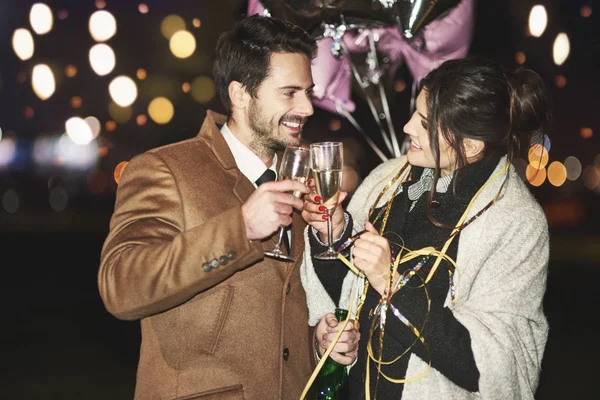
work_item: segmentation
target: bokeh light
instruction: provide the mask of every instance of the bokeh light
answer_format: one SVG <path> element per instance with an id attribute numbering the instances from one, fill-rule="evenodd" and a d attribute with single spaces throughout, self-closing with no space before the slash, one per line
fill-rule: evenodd
<path id="1" fill-rule="evenodd" d="M 91 35 L 94 40 L 98 42 L 104 42 L 112 38 L 116 34 L 117 30 L 117 23 L 115 17 L 109 12 L 104 10 L 100 10 L 95 12 L 90 16 L 88 28 Z"/>
<path id="2" fill-rule="evenodd" d="M 584 170 L 582 175 L 582 179 L 585 187 L 591 190 L 594 190 L 600 187 L 600 169 L 593 165 L 588 165 Z"/>
<path id="3" fill-rule="evenodd" d="M 43 35 L 51 31 L 53 24 L 53 16 L 52 11 L 49 6 L 43 3 L 36 3 L 31 6 L 29 17 L 30 24 L 34 32 L 39 35 Z"/>
<path id="4" fill-rule="evenodd" d="M 48 65 L 44 64 L 39 64 L 34 67 L 32 73 L 32 85 L 34 92 L 40 99 L 45 100 L 51 97 L 55 93 L 56 85 L 54 75 L 52 71 Z"/>
<path id="5" fill-rule="evenodd" d="M 555 64 L 559 66 L 563 64 L 569 56 L 570 50 L 570 44 L 569 39 L 566 33 L 559 33 L 556 37 L 553 46 L 553 57 Z"/>
<path id="6" fill-rule="evenodd" d="M 533 186 L 541 186 L 545 182 L 546 178 L 546 169 L 542 168 L 538 169 L 529 164 L 526 169 L 526 177 L 528 182 Z"/>
<path id="7" fill-rule="evenodd" d="M 113 177 L 118 186 L 119 183 L 123 172 L 129 161 L 120 161 L 116 166 L 113 173 Z"/>
<path id="8" fill-rule="evenodd" d="M 56 212 L 60 212 L 66 209 L 68 202 L 69 197 L 66 191 L 62 187 L 58 186 L 50 191 L 49 195 L 49 199 L 48 199 L 50 207 Z"/>
<path id="9" fill-rule="evenodd" d="M 196 48 L 196 39 L 190 32 L 181 30 L 177 32 L 172 35 L 169 42 L 169 46 L 172 53 L 175 56 L 182 59 L 190 57 L 194 52 Z"/>
<path id="10" fill-rule="evenodd" d="M 15 53 L 20 60 L 25 61 L 29 59 L 33 56 L 35 47 L 33 37 L 30 32 L 30 31 L 24 28 L 19 28 L 14 31 L 12 38 L 12 46 Z"/>
<path id="11" fill-rule="evenodd" d="M 591 138 L 593 135 L 593 130 L 589 127 L 584 127 L 580 129 L 580 134 L 582 138 L 587 139 Z"/>
<path id="12" fill-rule="evenodd" d="M 14 214 L 18 211 L 20 204 L 20 199 L 17 193 L 14 189 L 9 189 L 5 191 L 2 197 L 2 204 L 5 211 L 10 214 Z"/>
<path id="13" fill-rule="evenodd" d="M 184 19 L 178 15 L 174 14 L 169 15 L 162 20 L 160 28 L 162 35 L 169 41 L 175 33 L 179 31 L 186 30 L 186 24 Z"/>
<path id="14" fill-rule="evenodd" d="M 117 104 L 113 102 L 109 102 L 108 111 L 112 119 L 118 123 L 123 124 L 128 122 L 132 117 L 133 113 L 132 106 L 122 107 Z"/>
<path id="15" fill-rule="evenodd" d="M 170 122 L 173 117 L 174 113 L 174 108 L 172 102 L 168 99 L 164 97 L 157 97 L 151 101 L 148 107 L 148 114 L 152 120 L 158 124 L 165 124 Z"/>
<path id="16" fill-rule="evenodd" d="M 91 47 L 89 53 L 89 61 L 92 68 L 95 73 L 100 76 L 105 76 L 112 72 L 116 64 L 116 57 L 114 52 L 112 48 L 108 45 L 104 43 L 100 43 Z"/>
<path id="17" fill-rule="evenodd" d="M 534 144 L 536 145 L 531 146 L 528 154 L 528 158 L 530 165 L 534 168 L 540 169 L 545 168 L 549 160 L 549 155 L 547 149 L 543 145 L 539 144 Z"/>
<path id="18" fill-rule="evenodd" d="M 543 5 L 536 5 L 531 8 L 529 16 L 529 31 L 532 35 L 536 37 L 540 37 L 545 31 L 547 26 L 548 19 L 546 10 Z"/>
<path id="19" fill-rule="evenodd" d="M 149 9 L 148 5 L 144 3 L 140 3 L 138 7 L 139 12 L 142 14 L 147 14 L 149 11 Z"/>
<path id="20" fill-rule="evenodd" d="M 548 180 L 554 187 L 559 187 L 563 185 L 567 178 L 567 170 L 563 164 L 558 161 L 554 161 L 548 166 L 547 175 Z"/>
<path id="21" fill-rule="evenodd" d="M 65 128 L 67 136 L 76 144 L 81 145 L 86 145 L 90 143 L 94 137 L 92 129 L 84 119 L 77 117 L 73 117 L 68 119 L 65 123 Z"/>
<path id="22" fill-rule="evenodd" d="M 109 93 L 113 101 L 118 105 L 122 107 L 127 107 L 134 103 L 137 97 L 138 93 L 137 87 L 134 81 L 130 78 L 126 76 L 122 75 L 117 77 L 113 79 L 109 85 Z"/>
<path id="23" fill-rule="evenodd" d="M 72 64 L 70 64 L 65 67 L 65 76 L 72 78 L 76 76 L 78 72 L 78 70 L 76 66 Z"/>
<path id="24" fill-rule="evenodd" d="M 213 99 L 216 94 L 216 90 L 214 82 L 210 77 L 204 76 L 199 76 L 192 81 L 191 86 L 191 97 L 196 101 L 200 103 L 208 103 Z"/>
<path id="25" fill-rule="evenodd" d="M 577 180 L 580 176 L 582 171 L 582 167 L 581 163 L 575 156 L 570 156 L 565 159 L 564 164 L 567 174 L 567 179 L 573 181 Z"/>

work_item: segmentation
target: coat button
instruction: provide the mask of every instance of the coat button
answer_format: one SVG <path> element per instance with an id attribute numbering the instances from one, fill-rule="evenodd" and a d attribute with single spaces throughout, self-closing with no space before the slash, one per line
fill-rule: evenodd
<path id="1" fill-rule="evenodd" d="M 283 353 L 283 359 L 287 361 L 289 358 L 289 350 L 288 348 L 284 348 Z"/>
<path id="2" fill-rule="evenodd" d="M 291 289 L 291 285 L 289 282 L 286 288 L 286 295 L 288 295 L 290 293 Z"/>
<path id="3" fill-rule="evenodd" d="M 204 272 L 209 272 L 212 268 L 210 264 L 211 263 L 205 262 L 207 263 L 204 263 L 202 267 Z"/>
<path id="4" fill-rule="evenodd" d="M 229 260 L 233 260 L 236 256 L 236 253 L 232 250 L 230 251 L 226 254 L 226 256 Z"/>
<path id="5" fill-rule="evenodd" d="M 224 266 L 225 265 L 229 262 L 229 259 L 225 256 L 221 256 L 219 259 L 220 264 Z"/>
<path id="6" fill-rule="evenodd" d="M 216 259 L 211 260 L 210 265 L 213 268 L 217 268 L 220 264 L 219 265 L 219 260 L 215 258 Z"/>

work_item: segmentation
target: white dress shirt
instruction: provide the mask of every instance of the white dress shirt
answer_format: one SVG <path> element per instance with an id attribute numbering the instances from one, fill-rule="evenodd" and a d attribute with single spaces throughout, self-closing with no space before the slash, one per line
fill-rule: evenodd
<path id="1" fill-rule="evenodd" d="M 236 162 L 237 166 L 244 175 L 249 179 L 252 184 L 256 187 L 256 180 L 264 173 L 267 168 L 263 161 L 252 151 L 241 142 L 230 130 L 225 123 L 220 130 L 232 153 Z M 275 172 L 277 178 L 276 164 L 277 166 L 277 154 L 275 154 L 270 169 Z"/>

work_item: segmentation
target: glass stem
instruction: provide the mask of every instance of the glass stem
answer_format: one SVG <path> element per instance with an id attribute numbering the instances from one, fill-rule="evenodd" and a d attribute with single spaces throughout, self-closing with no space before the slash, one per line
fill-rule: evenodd
<path id="1" fill-rule="evenodd" d="M 281 251 L 281 247 L 283 242 L 283 235 L 285 234 L 285 230 L 284 227 L 280 227 L 279 231 L 278 240 L 276 247 L 276 251 Z"/>
<path id="2" fill-rule="evenodd" d="M 333 244 L 333 240 L 332 221 L 333 211 L 328 211 L 327 216 L 327 222 L 328 242 L 328 251 L 330 252 L 334 252 Z"/>

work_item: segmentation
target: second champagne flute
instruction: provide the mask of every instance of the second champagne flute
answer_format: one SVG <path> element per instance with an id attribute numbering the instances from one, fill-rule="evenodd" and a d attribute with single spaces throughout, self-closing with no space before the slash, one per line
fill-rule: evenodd
<path id="1" fill-rule="evenodd" d="M 327 229 L 328 235 L 327 250 L 321 254 L 315 255 L 315 258 L 323 260 L 333 260 L 337 259 L 337 253 L 333 246 L 333 239 L 332 218 L 334 211 L 337 206 L 342 179 L 343 159 L 343 144 L 340 142 L 319 142 L 310 145 L 311 157 L 311 166 L 316 192 L 322 199 L 323 203 L 327 210 Z"/>
<path id="2" fill-rule="evenodd" d="M 288 146 L 285 150 L 279 167 L 278 176 L 278 180 L 291 179 L 304 183 L 308 178 L 310 171 L 310 150 L 305 148 Z M 281 248 L 283 242 L 283 238 L 287 233 L 285 227 L 280 227 L 278 235 L 278 242 L 272 250 L 263 252 L 267 256 L 284 260 L 293 261 L 291 254 L 286 256 Z M 302 192 L 294 192 L 293 195 L 297 197 L 301 196 Z M 289 251 L 291 252 L 291 243 Z"/>

